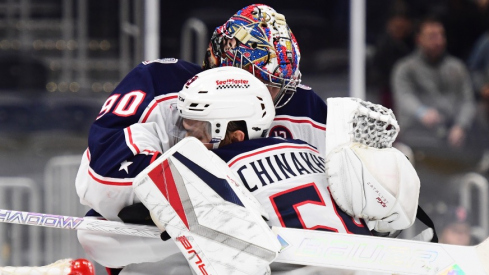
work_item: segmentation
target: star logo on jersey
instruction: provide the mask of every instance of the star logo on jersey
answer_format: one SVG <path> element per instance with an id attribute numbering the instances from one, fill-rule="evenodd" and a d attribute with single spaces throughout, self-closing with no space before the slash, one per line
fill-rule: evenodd
<path id="1" fill-rule="evenodd" d="M 128 168 L 133 162 L 130 162 L 126 160 L 122 162 L 120 167 L 119 170 L 119 171 L 123 170 L 126 171 L 127 175 L 128 173 L 129 175 Z"/>

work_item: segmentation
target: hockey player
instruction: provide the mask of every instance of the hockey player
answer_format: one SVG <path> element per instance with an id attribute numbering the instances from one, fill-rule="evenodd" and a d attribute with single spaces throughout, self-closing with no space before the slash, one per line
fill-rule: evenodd
<path id="1" fill-rule="evenodd" d="M 237 82 L 241 79 L 246 79 L 246 75 L 238 68 L 219 68 L 196 75 L 192 83 L 185 85 L 178 95 L 179 99 L 177 105 L 178 113 L 182 117 L 181 126 L 186 132 L 186 136 L 192 136 L 198 139 L 228 164 L 249 192 L 253 194 L 268 213 L 268 225 L 273 226 L 356 234 L 371 235 L 371 230 L 363 219 L 354 218 L 353 215 L 369 218 L 369 222 L 379 222 L 383 227 L 375 227 L 388 231 L 407 228 L 414 222 L 419 190 L 419 180 L 409 161 L 395 148 L 376 149 L 365 146 L 356 151 L 359 155 L 351 159 L 336 152 L 332 153 L 334 164 L 328 164 L 317 149 L 304 141 L 277 137 L 259 138 L 268 127 L 263 121 L 269 114 L 268 102 L 259 96 L 246 100 L 243 96 L 246 92 L 246 85 L 229 85 L 229 81 Z M 327 169 L 341 171 L 341 183 L 349 187 L 352 194 L 345 192 L 346 198 L 337 195 L 347 211 L 351 200 L 355 210 L 360 205 L 360 215 L 353 212 L 351 217 L 336 203 L 330 190 L 331 181 L 337 182 L 338 175 L 328 174 Z M 317 274 L 318 268 L 279 264 L 272 264 L 272 274 L 287 274 L 293 270 L 297 274 Z M 336 151 L 347 151 L 349 146 L 340 145 Z M 375 158 L 390 163 L 381 167 Z M 359 172 L 367 178 L 359 181 L 357 177 Z M 365 198 L 355 197 L 356 192 L 365 194 Z M 379 204 L 379 197 L 383 199 L 384 206 Z M 386 230 L 387 224 L 392 224 L 392 228 Z M 368 188 L 377 190 L 371 194 Z M 248 105 L 240 106 L 245 100 Z M 334 141 L 341 139 L 333 136 Z"/>
<path id="2" fill-rule="evenodd" d="M 200 66 L 172 58 L 165 58 L 157 60 L 144 62 L 131 71 L 120 83 L 104 103 L 98 116 L 90 129 L 87 149 L 83 156 L 76 181 L 76 189 L 82 203 L 94 209 L 86 215 L 111 220 L 142 223 L 151 223 L 145 216 L 136 219 L 141 206 L 132 191 L 132 181 L 142 170 L 174 144 L 170 133 L 174 124 L 172 120 L 177 100 L 177 93 L 186 82 L 191 83 L 194 75 L 202 71 Z M 272 86 L 269 90 L 273 93 L 278 109 L 270 135 L 302 139 L 324 152 L 326 109 L 325 102 L 309 88 L 299 85 L 300 79 L 299 63 L 300 55 L 298 45 L 283 16 L 268 6 L 262 5 L 251 5 L 240 10 L 225 24 L 217 29 L 210 43 L 209 60 L 205 61 L 204 70 L 216 66 L 238 66 L 253 72 L 259 78 Z M 163 242 L 141 238 L 133 238 L 117 236 L 102 236 L 86 232 L 79 232 L 79 240 L 89 255 L 102 265 L 113 268 L 120 268 L 132 263 L 147 262 L 156 262 L 177 251 L 169 249 Z M 229 42 L 232 48 L 223 44 Z"/>
<path id="3" fill-rule="evenodd" d="M 186 84 L 178 95 L 178 114 L 198 113 L 217 118 L 210 123 L 202 121 L 180 120 L 179 126 L 193 136 L 179 142 L 138 175 L 132 184 L 136 195 L 151 213 L 151 218 L 159 228 L 166 232 L 178 246 L 192 269 L 198 274 L 255 275 L 269 274 L 266 270 L 277 254 L 281 246 L 275 235 L 262 217 L 270 216 L 264 208 L 240 182 L 239 178 L 226 164 L 208 149 L 244 139 L 253 139 L 265 136 L 275 115 L 274 105 L 267 87 L 250 73 L 238 68 L 228 66 L 207 70 L 196 75 L 191 83 Z M 161 267 L 167 266 L 169 261 L 161 261 Z M 228 135 L 232 129 L 242 129 L 246 131 L 236 131 Z M 228 121 L 234 121 L 233 126 L 228 126 Z M 193 247 L 192 253 L 188 253 L 189 247 Z M 184 90 L 192 93 L 188 97 Z M 197 265 L 194 255 L 199 257 Z M 179 108 L 182 102 L 186 108 Z M 135 268 L 134 264 L 126 268 Z"/>
<path id="4" fill-rule="evenodd" d="M 270 215 L 269 225 L 306 229 L 314 229 L 345 233 L 372 235 L 362 221 L 353 219 L 337 208 L 328 191 L 325 170 L 325 159 L 315 147 L 301 140 L 278 137 L 260 138 L 260 132 L 269 127 L 258 126 L 266 112 L 266 100 L 262 105 L 263 112 L 238 110 L 235 103 L 240 92 L 236 86 L 215 83 L 229 75 L 243 75 L 240 69 L 220 68 L 207 72 L 198 74 L 196 80 L 179 92 L 178 112 L 182 119 L 182 128 L 186 131 L 186 135 L 196 137 L 228 164 L 239 177 L 245 186 L 260 202 Z M 210 106 L 204 110 L 198 108 L 206 104 Z M 220 129 L 216 129 L 215 125 L 221 125 Z"/>
<path id="5" fill-rule="evenodd" d="M 327 108 L 325 103 L 310 87 L 300 84 L 301 74 L 299 70 L 300 53 L 298 44 L 293 34 L 286 23 L 284 15 L 278 13 L 272 8 L 266 5 L 256 4 L 243 8 L 234 15 L 224 24 L 216 29 L 213 33 L 204 64 L 204 69 L 220 66 L 234 66 L 243 68 L 251 72 L 265 83 L 269 88 L 276 106 L 276 115 L 268 136 L 277 136 L 287 138 L 301 139 L 316 147 L 321 154 L 325 154 L 324 141 L 325 137 Z"/>

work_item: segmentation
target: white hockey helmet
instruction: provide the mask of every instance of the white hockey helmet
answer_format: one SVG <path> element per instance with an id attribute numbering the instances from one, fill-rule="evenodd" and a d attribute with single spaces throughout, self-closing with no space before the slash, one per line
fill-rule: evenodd
<path id="1" fill-rule="evenodd" d="M 196 75 L 187 82 L 179 93 L 177 106 L 179 114 L 182 118 L 187 119 L 209 122 L 209 128 L 211 140 L 210 143 L 213 143 L 213 148 L 217 148 L 222 140 L 225 138 L 228 123 L 232 121 L 244 121 L 246 124 L 247 135 L 249 139 L 253 139 L 261 137 L 265 137 L 275 116 L 275 110 L 273 101 L 266 85 L 250 73 L 242 69 L 235 67 L 219 67 L 204 71 Z"/>

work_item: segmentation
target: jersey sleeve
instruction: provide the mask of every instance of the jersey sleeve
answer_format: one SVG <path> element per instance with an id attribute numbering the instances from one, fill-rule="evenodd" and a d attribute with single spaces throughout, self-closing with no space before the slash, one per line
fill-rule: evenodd
<path id="1" fill-rule="evenodd" d="M 135 203 L 137 200 L 132 191 L 132 182 L 136 175 L 149 165 L 157 157 L 174 144 L 172 129 L 176 115 L 175 105 L 178 92 L 188 79 L 199 72 L 200 68 L 187 62 L 175 61 L 174 63 L 152 62 L 144 62 L 131 71 L 120 83 L 104 103 L 96 120 L 91 126 L 88 141 L 88 148 L 85 154 L 77 176 L 76 187 L 82 203 L 91 207 L 109 220 L 120 220 L 117 216 L 122 207 Z"/>

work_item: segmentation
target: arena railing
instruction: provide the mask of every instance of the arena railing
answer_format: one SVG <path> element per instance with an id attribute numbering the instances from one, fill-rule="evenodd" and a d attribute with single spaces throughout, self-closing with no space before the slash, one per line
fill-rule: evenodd
<path id="1" fill-rule="evenodd" d="M 489 236 L 489 221 L 488 198 L 488 190 L 489 184 L 487 179 L 479 173 L 471 172 L 466 174 L 461 178 L 460 195 L 460 204 L 471 213 L 476 213 L 478 214 L 475 225 L 472 226 L 471 234 L 480 242 Z M 472 197 L 474 187 L 478 196 L 476 199 Z M 478 209 L 472 209 L 475 204 Z"/>
<path id="2" fill-rule="evenodd" d="M 27 226 L 15 224 L 0 223 L 0 246 L 2 252 L 0 256 L 0 266 L 10 265 L 17 266 L 25 265 L 34 266 L 41 264 L 41 228 L 36 226 Z M 23 177 L 0 177 L 0 209 L 35 211 L 41 212 L 41 196 L 37 184 L 32 179 Z M 9 217 L 2 215 L 4 219 Z"/>

